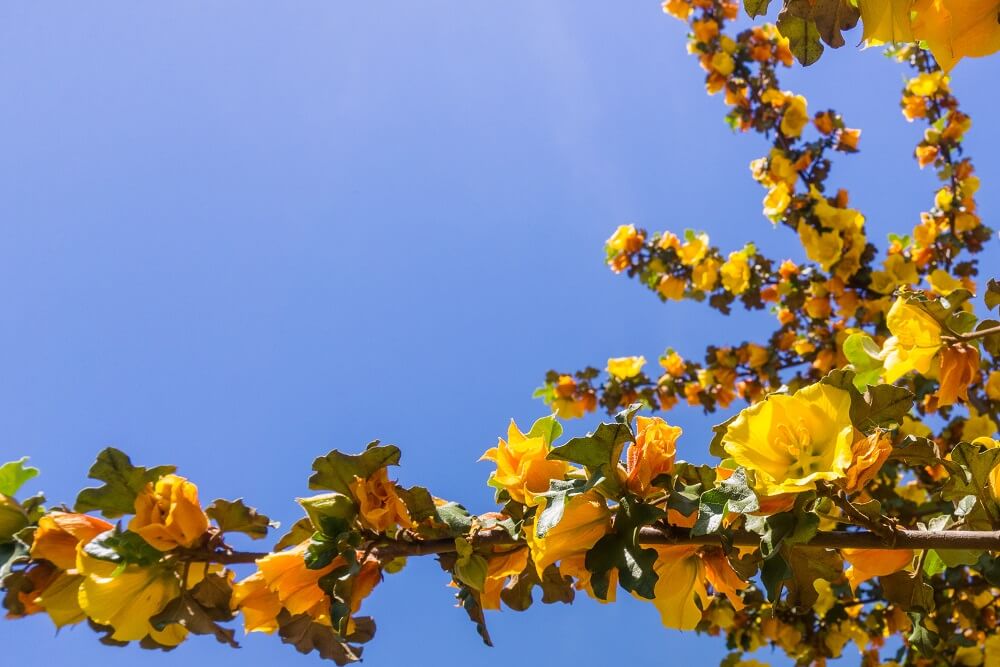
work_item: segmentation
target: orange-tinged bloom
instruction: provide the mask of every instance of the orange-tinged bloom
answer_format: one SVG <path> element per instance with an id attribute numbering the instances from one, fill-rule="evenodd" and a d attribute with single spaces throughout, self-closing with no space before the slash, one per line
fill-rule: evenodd
<path id="1" fill-rule="evenodd" d="M 555 479 L 562 479 L 570 467 L 567 462 L 547 459 L 551 444 L 542 437 L 526 437 L 512 420 L 508 429 L 508 440 L 499 439 L 497 447 L 487 450 L 480 460 L 488 460 L 496 463 L 497 469 L 490 477 L 490 485 L 507 491 L 513 501 L 528 505 L 537 504 L 536 494 L 543 493 L 549 490 L 549 481 Z"/>
<path id="2" fill-rule="evenodd" d="M 632 493 L 644 497 L 654 490 L 652 483 L 657 476 L 672 472 L 676 453 L 676 442 L 682 432 L 681 428 L 667 424 L 663 419 L 656 417 L 650 418 L 639 416 L 636 421 L 636 440 L 628 446 L 626 458 L 627 462 L 626 485 Z"/>
<path id="3" fill-rule="evenodd" d="M 150 484 L 135 499 L 135 515 L 129 524 L 129 530 L 137 533 L 152 546 L 162 551 L 168 551 L 178 547 L 191 547 L 203 537 L 209 527 L 209 519 L 200 506 L 197 486 L 178 475 L 169 474 Z"/>
<path id="4" fill-rule="evenodd" d="M 551 564 L 575 556 L 583 556 L 602 537 L 609 532 L 611 524 L 611 513 L 603 496 L 594 490 L 572 497 L 566 505 L 562 518 L 542 537 L 538 536 L 534 526 L 525 530 L 528 545 L 539 576 Z"/>
<path id="5" fill-rule="evenodd" d="M 845 548 L 840 550 L 843 557 L 851 565 L 845 573 L 853 591 L 861 583 L 877 576 L 886 576 L 903 569 L 911 564 L 914 554 L 913 550 L 859 549 L 853 549 Z"/>
<path id="6" fill-rule="evenodd" d="M 32 558 L 48 560 L 62 570 L 72 570 L 76 568 L 77 545 L 89 543 L 96 536 L 114 527 L 112 524 L 97 517 L 81 514 L 53 511 L 40 518 L 34 537 L 31 552 Z"/>
<path id="7" fill-rule="evenodd" d="M 980 372 L 979 367 L 980 357 L 978 349 L 970 345 L 964 344 L 957 344 L 942 348 L 940 366 L 940 385 L 936 394 L 938 408 L 951 405 L 960 400 L 968 402 L 968 389 L 978 379 Z"/>
<path id="8" fill-rule="evenodd" d="M 242 612 L 245 632 L 262 632 L 270 634 L 278 629 L 277 617 L 282 609 L 282 603 L 277 594 L 269 588 L 262 572 L 258 571 L 233 585 L 233 592 L 231 600 L 232 609 Z"/>
<path id="9" fill-rule="evenodd" d="M 852 460 L 846 471 L 845 488 L 848 493 L 859 491 L 877 475 L 882 466 L 888 458 L 892 449 L 891 439 L 884 433 L 876 432 L 866 437 L 857 439 L 852 446 Z"/>
<path id="10" fill-rule="evenodd" d="M 720 594 L 725 595 L 730 602 L 737 611 L 743 608 L 744 604 L 737 591 L 745 589 L 749 584 L 740 577 L 721 550 L 712 550 L 700 553 L 705 569 L 706 579 L 715 591 Z"/>
<path id="11" fill-rule="evenodd" d="M 486 577 L 480 600 L 483 609 L 500 610 L 501 593 L 509 577 L 518 575 L 524 571 L 527 566 L 528 556 L 528 550 L 522 547 L 518 547 L 507 551 L 493 554 L 489 557 Z"/>
<path id="12" fill-rule="evenodd" d="M 316 620 L 328 615 L 328 597 L 318 584 L 320 579 L 343 562 L 339 559 L 321 569 L 311 569 L 307 568 L 304 558 L 309 542 L 303 542 L 291 549 L 270 554 L 256 561 L 259 575 L 269 590 L 277 596 L 282 606 L 294 615 L 308 613 Z"/>
<path id="13" fill-rule="evenodd" d="M 397 525 L 407 528 L 414 526 L 405 504 L 398 494 L 395 483 L 388 479 L 388 471 L 386 467 L 381 467 L 366 479 L 356 478 L 350 488 L 358 503 L 358 515 L 364 525 L 377 533 L 383 533 Z"/>

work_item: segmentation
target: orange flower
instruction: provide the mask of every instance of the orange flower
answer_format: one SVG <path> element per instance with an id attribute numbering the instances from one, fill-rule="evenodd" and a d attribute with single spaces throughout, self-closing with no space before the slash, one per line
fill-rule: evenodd
<path id="1" fill-rule="evenodd" d="M 61 570 L 73 570 L 76 566 L 78 544 L 86 544 L 98 535 L 113 528 L 112 524 L 99 518 L 81 514 L 54 511 L 40 518 L 34 537 L 31 552 L 32 558 L 48 560 Z"/>
<path id="2" fill-rule="evenodd" d="M 480 460 L 488 460 L 496 463 L 497 469 L 490 477 L 490 485 L 507 491 L 511 498 L 516 502 L 529 505 L 537 504 L 536 494 L 543 493 L 549 490 L 549 482 L 553 479 L 561 479 L 569 469 L 569 464 L 563 461 L 547 460 L 551 445 L 542 437 L 526 437 L 512 420 L 508 429 L 508 440 L 499 439 L 497 447 L 487 450 Z"/>
<path id="3" fill-rule="evenodd" d="M 129 522 L 129 529 L 139 534 L 147 542 L 161 551 L 168 551 L 179 546 L 192 547 L 207 531 L 210 522 L 199 503 L 197 486 L 182 477 L 171 474 L 160 478 L 155 484 L 151 483 L 135 499 L 135 517 Z"/>
<path id="4" fill-rule="evenodd" d="M 382 467 L 366 479 L 356 477 L 350 488 L 359 505 L 359 516 L 363 524 L 380 534 L 397 525 L 407 528 L 414 526 L 405 504 L 396 491 L 396 484 L 388 479 L 388 471 L 386 467 Z"/>
<path id="5" fill-rule="evenodd" d="M 957 344 L 942 348 L 941 352 L 940 385 L 936 394 L 937 398 L 937 407 L 942 407 L 954 404 L 958 399 L 968 402 L 968 387 L 978 381 L 980 356 L 977 348 L 966 344 Z"/>
<path id="6" fill-rule="evenodd" d="M 658 476 L 672 472 L 676 451 L 676 441 L 682 432 L 681 428 L 667 424 L 663 419 L 657 417 L 649 418 L 639 416 L 636 421 L 637 436 L 635 442 L 630 444 L 627 451 L 627 470 L 626 485 L 632 493 L 644 497 L 653 491 L 652 481 Z"/>
<path id="7" fill-rule="evenodd" d="M 522 547 L 518 547 L 508 551 L 494 554 L 489 557 L 486 577 L 483 590 L 481 594 L 481 604 L 484 609 L 500 610 L 501 593 L 509 577 L 518 575 L 524 571 L 527 566 L 528 558 L 528 550 Z"/>
<path id="8" fill-rule="evenodd" d="M 859 491 L 876 476 L 891 452 L 892 448 L 891 439 L 883 433 L 876 432 L 866 437 L 856 440 L 852 446 L 852 461 L 846 471 L 845 488 L 848 493 Z"/>
<path id="9" fill-rule="evenodd" d="M 859 549 L 843 548 L 841 552 L 842 556 L 851 565 L 845 573 L 853 591 L 861 583 L 877 576 L 886 576 L 907 567 L 912 561 L 914 554 L 913 550 Z"/>

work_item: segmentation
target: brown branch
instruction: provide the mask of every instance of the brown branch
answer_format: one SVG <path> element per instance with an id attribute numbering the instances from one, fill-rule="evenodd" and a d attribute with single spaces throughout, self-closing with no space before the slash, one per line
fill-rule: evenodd
<path id="1" fill-rule="evenodd" d="M 870 531 L 821 531 L 803 546 L 831 548 L 872 549 L 978 549 L 1000 551 L 1000 531 L 926 531 L 898 529 L 890 536 L 883 537 Z M 373 551 L 381 558 L 443 554 L 455 552 L 454 538 L 415 541 L 383 540 L 373 545 Z M 646 527 L 639 531 L 639 541 L 646 545 L 700 545 L 721 546 L 722 541 L 718 534 L 692 535 L 688 529 L 665 529 Z M 250 552 L 185 552 L 181 558 L 188 561 L 216 563 L 226 565 L 251 563 L 269 554 Z M 478 534 L 471 540 L 475 546 L 505 546 L 524 545 L 523 540 L 512 539 L 505 531 L 493 531 Z M 751 547 L 759 546 L 761 537 L 751 532 L 740 531 L 732 534 L 731 545 Z"/>

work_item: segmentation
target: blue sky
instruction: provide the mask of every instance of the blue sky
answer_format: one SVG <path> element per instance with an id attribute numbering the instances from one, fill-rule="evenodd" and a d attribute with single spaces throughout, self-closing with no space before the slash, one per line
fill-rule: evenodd
<path id="1" fill-rule="evenodd" d="M 727 251 L 751 240 L 778 257 L 802 258 L 787 230 L 773 230 L 760 213 L 761 191 L 746 166 L 766 149 L 759 137 L 733 135 L 722 122 L 722 100 L 704 95 L 700 68 L 685 54 L 683 25 L 661 13 L 657 2 L 514 1 L 509 3 L 254 1 L 93 2 L 7 3 L 0 8 L 0 403 L 0 461 L 28 454 L 43 473 L 29 488 L 71 503 L 97 450 L 114 443 L 144 464 L 174 463 L 201 487 L 202 499 L 243 497 L 286 525 L 295 520 L 312 459 L 334 447 L 352 451 L 375 437 L 403 447 L 402 483 L 420 483 L 479 512 L 491 509 L 487 464 L 475 462 L 513 418 L 528 423 L 545 412 L 530 396 L 548 368 L 573 369 L 629 353 L 655 358 L 667 345 L 698 358 L 706 340 L 735 343 L 773 327 L 767 313 L 725 318 L 695 304 L 660 305 L 653 295 L 602 266 L 602 243 L 617 224 L 631 222 L 652 229 L 704 229 Z M 591 602 L 490 615 L 496 649 L 482 647 L 433 560 L 413 561 L 402 574 L 388 578 L 365 604 L 380 626 L 365 655 L 368 665 L 543 664 L 554 661 L 597 666 L 617 657 L 709 664 L 726 653 L 721 641 L 663 630 L 653 607 L 628 600 L 604 607 Z M 848 47 L 784 78 L 786 86 L 808 94 L 812 110 L 834 106 L 863 131 L 860 154 L 839 160 L 830 183 L 851 189 L 852 203 L 868 216 L 870 238 L 910 229 L 932 197 L 933 173 L 919 173 L 910 155 L 922 128 L 904 122 L 897 105 L 902 69 L 877 54 Z M 235 652 L 199 637 L 169 655 L 103 647 L 83 627 L 55 635 L 45 617 L 0 625 L 9 663 L 35 665 L 41 651 L 54 664 L 261 665 L 314 663 L 272 637 L 249 636 Z M 953 85 L 975 124 L 967 143 L 984 184 L 978 202 L 987 223 L 999 207 L 1000 127 L 984 122 L 994 112 L 996 60 L 960 64 Z M 707 426 L 719 419 L 681 408 L 670 417 L 686 429 L 681 456 L 706 461 Z M 570 433 L 583 433 L 591 422 L 569 424 Z"/>

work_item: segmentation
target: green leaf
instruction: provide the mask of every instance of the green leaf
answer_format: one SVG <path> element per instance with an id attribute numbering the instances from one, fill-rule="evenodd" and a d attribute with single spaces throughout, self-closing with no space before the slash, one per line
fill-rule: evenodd
<path id="1" fill-rule="evenodd" d="M 335 492 L 296 499 L 306 512 L 315 531 L 323 532 L 331 537 L 350 530 L 353 521 L 357 514 L 357 509 L 355 503 L 350 497 L 340 493 Z"/>
<path id="2" fill-rule="evenodd" d="M 206 509 L 206 514 L 215 521 L 222 532 L 227 533 L 239 532 L 247 535 L 253 539 L 260 539 L 266 537 L 269 528 L 278 526 L 266 516 L 260 513 L 254 508 L 247 506 L 242 499 L 231 501 L 216 499 Z"/>
<path id="3" fill-rule="evenodd" d="M 856 427 L 866 433 L 870 433 L 877 429 L 892 428 L 901 423 L 904 416 L 912 409 L 914 395 L 907 389 L 890 384 L 868 385 L 862 394 L 855 385 L 855 372 L 851 370 L 834 370 L 827 374 L 820 382 L 848 391 L 851 397 L 850 418 Z"/>
<path id="4" fill-rule="evenodd" d="M 984 336 L 979 339 L 984 349 L 995 359 L 1000 359 L 1000 333 L 995 333 Z M 990 319 L 982 320 L 976 328 L 976 332 L 1000 327 L 1000 321 Z"/>
<path id="5" fill-rule="evenodd" d="M 780 33 L 789 40 L 789 47 L 793 54 L 800 63 L 805 66 L 811 65 L 819 59 L 824 50 L 820 37 L 819 29 L 813 19 L 796 15 L 796 8 L 802 6 L 809 7 L 808 0 L 790 0 L 779 13 L 776 25 Z"/>
<path id="6" fill-rule="evenodd" d="M 151 625 L 159 631 L 164 630 L 168 625 L 177 624 L 185 628 L 190 632 L 197 635 L 210 635 L 215 637 L 218 642 L 228 645 L 233 648 L 239 648 L 239 643 L 235 641 L 235 630 L 221 626 L 217 621 L 222 620 L 230 620 L 232 616 L 228 609 L 212 608 L 206 609 L 195 597 L 193 593 L 182 591 L 181 595 L 168 603 L 159 613 L 149 619 Z"/>
<path id="7" fill-rule="evenodd" d="M 747 484 L 746 470 L 740 468 L 727 479 L 723 480 L 720 485 L 703 493 L 700 498 L 697 520 L 692 529 L 692 535 L 703 535 L 718 532 L 721 527 L 726 512 L 730 512 L 742 514 L 757 511 L 760 507 L 758 500 L 754 492 Z"/>
<path id="8" fill-rule="evenodd" d="M 108 447 L 100 453 L 88 473 L 89 478 L 104 482 L 103 486 L 84 489 L 78 494 L 75 505 L 75 511 L 83 513 L 95 510 L 102 512 L 106 517 L 113 518 L 134 512 L 135 499 L 145 488 L 148 484 L 153 483 L 165 475 L 175 473 L 176 466 L 158 466 L 150 469 L 132 465 L 130 458 L 118 449 Z"/>
<path id="9" fill-rule="evenodd" d="M 792 511 L 784 512 L 764 518 L 754 517 L 746 523 L 748 529 L 761 535 L 761 555 L 766 560 L 776 555 L 782 546 L 789 546 L 808 542 L 817 534 L 820 518 L 813 512 L 806 509 L 813 501 L 815 497 L 813 492 L 801 494 L 797 497 L 795 507 Z"/>
<path id="10" fill-rule="evenodd" d="M 536 420 L 527 434 L 527 438 L 532 438 L 541 437 L 546 445 L 550 445 L 561 436 L 563 429 L 562 425 L 557 420 L 554 414 Z"/>
<path id="11" fill-rule="evenodd" d="M 937 647 L 940 641 L 939 635 L 935 632 L 927 628 L 924 622 L 924 614 L 916 612 L 911 612 L 907 614 L 911 621 L 913 630 L 907 638 L 907 644 L 916 654 L 931 657 L 937 654 Z"/>
<path id="12" fill-rule="evenodd" d="M 647 599 L 654 599 L 654 588 L 658 578 L 654 568 L 656 557 L 655 549 L 641 547 L 638 543 L 638 534 L 641 527 L 652 523 L 665 514 L 662 509 L 623 497 L 614 524 L 614 532 L 604 536 L 585 555 L 585 566 L 591 573 L 591 583 L 595 596 L 607 600 L 611 569 L 617 569 L 620 586 L 625 590 Z"/>
<path id="13" fill-rule="evenodd" d="M 958 500 L 968 495 L 975 495 L 989 518 L 995 520 L 997 516 L 997 504 L 992 497 L 989 484 L 990 473 L 1000 462 L 1000 448 L 989 448 L 961 441 L 951 452 L 952 462 L 962 467 L 958 474 L 951 474 L 942 490 L 942 498 L 949 500 Z"/>
<path id="14" fill-rule="evenodd" d="M 466 612 L 469 618 L 475 623 L 477 631 L 486 646 L 492 647 L 493 645 L 486 623 L 483 609 L 481 603 L 479 593 L 466 586 L 461 586 L 459 591 L 456 595 L 460 605 Z"/>
<path id="15" fill-rule="evenodd" d="M 331 660 L 341 666 L 361 660 L 362 648 L 354 644 L 368 642 L 375 635 L 375 625 L 370 617 L 354 618 L 355 630 L 352 634 L 342 638 L 328 625 L 315 622 L 309 614 L 292 615 L 283 608 L 277 618 L 279 627 L 278 633 L 282 641 L 295 647 L 297 651 L 303 654 L 317 653 L 320 658 Z"/>
<path id="16" fill-rule="evenodd" d="M 572 438 L 563 445 L 553 448 L 547 458 L 557 460 L 562 460 L 581 465 L 591 470 L 603 470 L 612 463 L 617 463 L 620 457 L 623 446 L 631 439 L 631 433 L 626 425 L 618 423 L 601 423 L 595 431 L 584 436 Z"/>
<path id="17" fill-rule="evenodd" d="M 292 546 L 299 544 L 308 539 L 316 530 L 311 521 L 308 517 L 304 517 L 296 522 L 279 540 L 274 547 L 274 551 L 280 551 Z"/>
<path id="18" fill-rule="evenodd" d="M 904 611 L 913 611 L 928 612 L 934 609 L 934 596 L 933 589 L 923 581 L 922 577 L 915 577 L 905 571 L 900 571 L 889 575 L 880 577 L 880 582 L 883 594 L 886 600 L 895 603 Z"/>
<path id="19" fill-rule="evenodd" d="M 883 369 L 883 363 L 879 356 L 881 352 L 879 347 L 871 337 L 863 333 L 854 333 L 847 337 L 842 346 L 843 354 L 851 364 L 855 373 L 853 383 L 858 392 L 864 392 L 868 385 L 877 383 Z"/>
<path id="20" fill-rule="evenodd" d="M 309 479 L 309 488 L 335 491 L 347 495 L 353 495 L 349 486 L 358 478 L 366 479 L 378 470 L 389 465 L 398 465 L 401 454 L 400 450 L 392 445 L 380 445 L 378 441 L 372 441 L 364 452 L 358 455 L 349 455 L 333 450 L 325 456 L 315 459 L 312 467 L 315 472 Z"/>
<path id="21" fill-rule="evenodd" d="M 845 41 L 842 34 L 842 30 L 849 30 L 856 26 L 860 18 L 859 9 L 848 0 L 814 0 L 810 14 L 815 23 L 824 42 L 833 48 L 838 48 L 844 45 Z"/>
<path id="22" fill-rule="evenodd" d="M 146 542 L 139 534 L 129 531 L 122 531 L 118 526 L 98 535 L 83 547 L 83 551 L 90 556 L 97 559 L 112 562 L 123 566 L 132 564 L 142 566 L 150 566 L 161 561 L 164 554 Z"/>
<path id="23" fill-rule="evenodd" d="M 836 551 L 817 547 L 800 546 L 790 547 L 786 546 L 782 551 L 782 556 L 787 563 L 789 574 L 785 583 L 787 592 L 786 603 L 795 608 L 811 608 L 819 596 L 813 583 L 818 580 L 834 581 L 840 577 L 843 569 L 843 562 Z"/>
<path id="24" fill-rule="evenodd" d="M 713 437 L 709 446 L 709 453 L 713 456 L 722 459 L 728 458 L 729 454 L 724 450 L 723 442 L 725 435 L 730 425 L 740 414 L 736 414 L 723 422 L 712 427 Z"/>
<path id="25" fill-rule="evenodd" d="M 21 459 L 4 463 L 0 467 L 0 494 L 10 496 L 14 496 L 25 483 L 39 474 L 38 469 L 24 465 L 28 461 L 28 457 L 22 457 Z"/>
<path id="26" fill-rule="evenodd" d="M 0 543 L 9 542 L 13 537 L 16 534 L 24 528 L 29 525 L 29 518 L 21 504 L 11 497 L 0 495 Z"/>
<path id="27" fill-rule="evenodd" d="M 766 15 L 769 7 L 770 0 L 744 0 L 744 8 L 748 16 L 752 18 Z"/>
<path id="28" fill-rule="evenodd" d="M 1000 283 L 997 279 L 991 278 L 987 284 L 987 289 L 984 297 L 986 308 L 991 310 L 1000 306 Z"/>
<path id="29" fill-rule="evenodd" d="M 776 557 L 765 560 L 761 566 L 761 581 L 764 586 L 768 601 L 773 603 L 779 601 L 784 582 L 791 578 L 792 572 L 788 564 L 783 557 L 779 553 Z"/>

